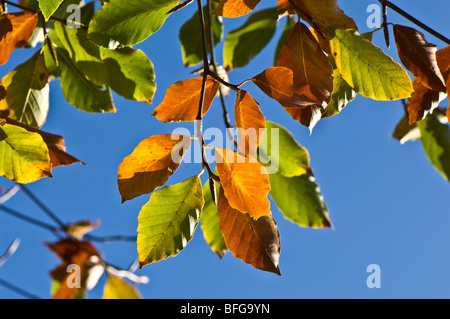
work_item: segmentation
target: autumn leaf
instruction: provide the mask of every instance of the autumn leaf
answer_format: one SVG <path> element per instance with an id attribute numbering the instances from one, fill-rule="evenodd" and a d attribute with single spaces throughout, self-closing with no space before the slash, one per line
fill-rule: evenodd
<path id="1" fill-rule="evenodd" d="M 152 115 L 156 117 L 159 120 L 165 122 L 174 122 L 185 121 L 190 122 L 196 120 L 198 113 L 198 109 L 201 93 L 203 77 L 196 78 L 179 81 L 171 85 L 167 90 L 164 98 L 162 102 L 154 111 Z M 202 117 L 207 113 L 215 97 L 219 87 L 219 83 L 215 81 L 209 76 L 208 76 L 205 89 L 205 96 L 203 106 Z"/>
<path id="2" fill-rule="evenodd" d="M 145 139 L 136 147 L 132 153 L 123 160 L 118 169 L 118 185 L 122 198 L 122 202 L 126 201 L 141 195 L 150 193 L 158 187 L 163 185 L 179 166 L 181 162 L 182 158 L 189 147 L 191 142 L 189 137 L 176 134 L 165 134 L 152 136 Z"/>
<path id="3" fill-rule="evenodd" d="M 17 48 L 24 47 L 31 37 L 38 22 L 38 15 L 33 12 L 18 12 L 14 13 L 4 13 L 0 15 L 0 65 L 6 64 L 13 50 Z"/>
<path id="4" fill-rule="evenodd" d="M 256 219 L 262 216 L 270 215 L 270 203 L 267 197 L 270 187 L 269 178 L 265 168 L 259 163 L 248 158 L 242 156 L 230 150 L 219 149 L 215 149 L 215 158 L 218 172 L 222 187 L 228 199 L 229 205 L 243 213 L 248 213 L 251 217 Z"/>
<path id="5" fill-rule="evenodd" d="M 277 0 L 277 8 L 279 15 L 290 14 L 292 14 L 291 15 L 296 13 L 294 9 L 289 2 L 289 0 Z"/>
<path id="6" fill-rule="evenodd" d="M 247 14 L 253 10 L 260 1 L 261 0 L 221 0 L 218 6 L 214 12 L 214 14 L 228 18 L 235 18 L 243 16 Z"/>
<path id="7" fill-rule="evenodd" d="M 247 156 L 256 157 L 256 150 L 259 144 L 261 135 L 262 135 L 266 126 L 265 118 L 260 109 L 258 104 L 247 91 L 239 90 L 237 94 L 235 105 L 235 122 L 238 129 L 238 151 Z"/>
<path id="8" fill-rule="evenodd" d="M 447 91 L 447 95 L 450 99 L 450 47 L 446 47 L 436 52 L 436 56 L 438 65 L 445 81 Z M 447 113 L 447 117 L 450 122 L 450 107 L 448 107 Z"/>
<path id="9" fill-rule="evenodd" d="M 436 108 L 438 107 L 440 102 L 445 98 L 445 94 L 441 92 L 432 90 L 427 88 L 418 78 L 414 78 L 413 85 L 415 95 L 411 97 L 407 100 L 407 111 L 409 115 L 409 119 L 410 125 L 423 119 Z"/>
<path id="10" fill-rule="evenodd" d="M 392 137 L 398 140 L 402 144 L 406 143 L 408 141 L 413 141 L 420 140 L 421 136 L 419 128 L 417 127 L 417 123 L 410 124 L 409 120 L 409 116 L 410 115 L 406 114 L 397 125 L 394 132 L 393 131 Z"/>
<path id="11" fill-rule="evenodd" d="M 88 220 L 84 220 L 79 222 L 65 225 L 64 229 L 66 233 L 70 235 L 78 240 L 80 240 L 88 233 L 94 230 L 99 227 L 100 221 L 98 220 L 93 224 Z"/>
<path id="12" fill-rule="evenodd" d="M 395 39 L 400 59 L 403 64 L 425 87 L 434 91 L 439 91 L 446 92 L 445 82 L 439 69 L 436 59 L 436 46 L 426 41 L 424 34 L 412 28 L 400 25 L 394 25 L 394 31 Z"/>
<path id="13" fill-rule="evenodd" d="M 187 244 L 191 240 L 199 221 L 204 202 L 201 182 L 199 176 L 195 176 L 175 185 L 165 187 L 156 191 L 151 195 L 148 203 L 143 206 L 139 214 L 138 223 L 139 222 L 137 243 L 139 260 L 141 268 L 146 265 L 178 254 Z"/>
<path id="14" fill-rule="evenodd" d="M 271 215 L 261 217 L 256 220 L 247 213 L 244 214 L 230 206 L 222 188 L 219 195 L 218 208 L 220 229 L 224 237 L 226 245 L 236 258 L 238 258 L 258 269 L 275 273 L 281 275 L 279 267 L 280 245 L 279 233 L 275 221 Z"/>
<path id="15" fill-rule="evenodd" d="M 141 299 L 140 295 L 136 288 L 128 283 L 124 280 L 120 278 L 115 276 L 109 275 L 105 285 L 102 299 Z"/>

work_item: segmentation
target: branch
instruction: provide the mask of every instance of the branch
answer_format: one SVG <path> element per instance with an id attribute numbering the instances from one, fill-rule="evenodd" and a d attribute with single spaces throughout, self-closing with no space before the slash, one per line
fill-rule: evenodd
<path id="1" fill-rule="evenodd" d="M 14 196 L 20 189 L 20 185 L 16 184 L 1 196 L 0 197 L 0 205 L 4 203 Z"/>
<path id="2" fill-rule="evenodd" d="M 46 229 L 54 233 L 54 234 L 58 234 L 62 230 L 60 228 L 56 227 L 53 226 L 44 222 L 42 222 L 38 220 L 27 216 L 21 213 L 7 207 L 0 205 L 0 210 L 10 215 L 25 221 L 36 226 Z"/>
<path id="3" fill-rule="evenodd" d="M 0 257 L 0 267 L 14 254 L 20 244 L 20 239 L 18 238 L 16 238 L 11 244 L 3 256 Z"/>
<path id="4" fill-rule="evenodd" d="M 450 45 L 450 39 L 449 39 L 433 29 L 417 19 L 412 16 L 394 4 L 387 0 L 379 0 L 380 3 L 384 6 L 386 6 L 390 8 L 407 19 L 421 28 L 447 44 Z"/>
<path id="5" fill-rule="evenodd" d="M 18 287 L 2 279 L 0 279 L 0 285 L 23 296 L 30 299 L 40 299 L 40 298 Z"/>

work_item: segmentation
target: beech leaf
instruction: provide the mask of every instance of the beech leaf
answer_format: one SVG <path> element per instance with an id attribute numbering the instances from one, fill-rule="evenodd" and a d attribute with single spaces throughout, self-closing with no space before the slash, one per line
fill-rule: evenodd
<path id="1" fill-rule="evenodd" d="M 234 18 L 243 16 L 251 12 L 261 0 L 221 0 L 218 5 L 214 13 L 219 16 L 222 16 L 228 18 Z"/>
<path id="2" fill-rule="evenodd" d="M 103 299 L 141 299 L 140 295 L 136 288 L 128 283 L 124 280 L 120 278 L 115 276 L 109 275 L 104 288 Z"/>

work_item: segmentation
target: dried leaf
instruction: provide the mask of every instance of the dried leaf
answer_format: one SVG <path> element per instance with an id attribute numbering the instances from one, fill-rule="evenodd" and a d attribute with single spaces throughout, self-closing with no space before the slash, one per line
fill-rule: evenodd
<path id="1" fill-rule="evenodd" d="M 407 102 L 407 111 L 409 115 L 409 119 L 410 125 L 423 119 L 436 108 L 438 107 L 440 102 L 445 98 L 445 94 L 441 92 L 436 91 L 429 89 L 416 77 L 413 82 L 413 86 L 415 94 L 415 96 L 410 97 Z"/>

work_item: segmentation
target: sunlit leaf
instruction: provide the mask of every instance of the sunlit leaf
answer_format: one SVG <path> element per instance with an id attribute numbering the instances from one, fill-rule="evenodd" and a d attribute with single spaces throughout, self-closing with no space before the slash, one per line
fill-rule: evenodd
<path id="1" fill-rule="evenodd" d="M 277 46 L 275 50 L 274 59 L 274 64 L 275 66 L 277 59 L 278 61 L 279 54 L 282 47 L 288 38 L 292 31 L 292 30 L 296 24 L 296 23 L 295 19 L 289 16 L 288 15 L 287 20 L 285 26 L 284 26 L 282 34 L 277 44 Z"/>
<path id="2" fill-rule="evenodd" d="M 168 13 L 172 7 L 176 6 L 180 2 L 175 0 L 142 0 L 138 1 L 128 0 L 110 0 L 103 5 L 95 14 L 89 25 L 88 35 L 90 40 L 99 45 L 111 48 L 116 48 L 118 44 L 129 46 L 134 45 L 141 42 L 160 29 L 163 24 L 169 15 Z"/>
<path id="3" fill-rule="evenodd" d="M 182 158 L 189 147 L 191 142 L 189 137 L 176 134 L 166 134 L 162 135 L 155 135 L 145 139 L 136 147 L 132 153 L 123 160 L 118 169 L 118 182 L 119 190 L 122 196 L 122 202 L 144 194 L 150 193 L 158 187 L 164 185 L 170 175 L 179 167 Z"/>
<path id="4" fill-rule="evenodd" d="M 224 65 L 227 70 L 229 70 L 247 65 L 253 57 L 257 55 L 269 42 L 275 33 L 277 21 L 277 12 L 275 8 L 270 8 L 253 13 L 241 27 L 228 33 L 225 40 L 224 47 Z"/>
<path id="5" fill-rule="evenodd" d="M 445 81 L 447 91 L 447 95 L 450 99 L 450 47 L 446 47 L 436 52 L 436 56 L 438 65 Z M 447 117 L 450 122 L 450 107 L 448 107 L 447 116 Z"/>
<path id="6" fill-rule="evenodd" d="M 104 288 L 103 299 L 141 299 L 140 295 L 136 288 L 128 283 L 124 280 L 118 277 L 109 275 Z"/>
<path id="7" fill-rule="evenodd" d="M 88 233 L 94 230 L 99 227 L 100 221 L 96 221 L 93 225 L 89 220 L 85 220 L 78 222 L 65 225 L 65 232 L 78 240 L 80 240 Z"/>
<path id="8" fill-rule="evenodd" d="M 222 16 L 228 18 L 234 18 L 243 16 L 251 12 L 261 0 L 221 0 L 218 6 L 214 12 L 217 15 Z"/>
<path id="9" fill-rule="evenodd" d="M 6 13 L 0 14 L 0 65 L 6 64 L 13 50 L 17 48 L 24 47 L 31 37 L 38 21 L 37 14 L 33 12 L 18 12 L 14 13 Z"/>
<path id="10" fill-rule="evenodd" d="M 420 131 L 418 127 L 417 128 L 417 123 L 410 124 L 408 114 L 406 114 L 398 124 L 395 129 L 394 134 L 393 132 L 392 137 L 400 141 L 401 145 L 407 142 L 408 141 L 415 141 L 420 139 L 421 137 Z"/>
<path id="11" fill-rule="evenodd" d="M 159 120 L 164 122 L 195 121 L 198 114 L 199 101 L 200 101 L 203 77 L 196 78 L 179 81 L 171 85 L 167 90 L 163 101 L 154 111 L 152 115 L 156 117 Z M 213 101 L 220 84 L 208 76 L 206 84 L 204 101 L 203 106 L 203 116 L 207 113 Z"/>
<path id="12" fill-rule="evenodd" d="M 411 97 L 407 100 L 407 111 L 409 115 L 409 120 L 411 124 L 421 120 L 439 106 L 440 101 L 441 101 L 445 98 L 445 94 L 441 92 L 432 90 L 427 88 L 418 78 L 414 78 L 413 85 L 415 95 Z"/>
<path id="13" fill-rule="evenodd" d="M 63 1 L 64 0 L 39 0 L 39 5 L 45 18 L 45 20 L 48 20 L 52 14 L 56 11 L 59 6 Z"/>
<path id="14" fill-rule="evenodd" d="M 330 42 L 331 50 L 336 62 L 336 65 L 342 77 L 356 92 L 366 97 L 376 100 L 395 100 L 410 97 L 413 91 L 411 81 L 406 71 L 390 57 L 384 54 L 382 50 L 360 35 L 356 31 L 339 29 L 333 30 L 333 37 Z"/>
<path id="15" fill-rule="evenodd" d="M 150 197 L 150 201 L 142 207 L 138 220 L 138 237 L 137 241 L 139 261 L 141 267 L 146 265 L 178 254 L 187 244 L 191 239 L 198 223 L 204 202 L 200 177 L 194 176 L 176 185 L 168 186 L 154 192 Z"/>
<path id="16" fill-rule="evenodd" d="M 251 217 L 256 219 L 262 216 L 270 215 L 270 203 L 267 197 L 270 187 L 269 177 L 265 168 L 259 163 L 254 160 L 242 156 L 230 150 L 219 149 L 215 149 L 215 158 L 219 177 L 224 191 L 230 205 L 231 206 L 243 213 L 248 213 Z"/>
<path id="17" fill-rule="evenodd" d="M 248 214 L 235 209 L 230 206 L 223 190 L 220 190 L 218 205 L 219 219 L 220 229 L 224 237 L 226 245 L 237 259 L 238 258 L 258 269 L 275 273 L 281 275 L 279 267 L 280 245 L 279 233 L 275 221 L 272 216 L 263 216 L 255 220 Z"/>

